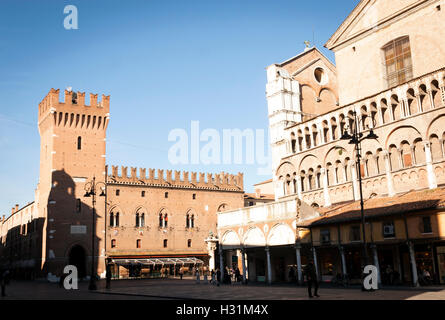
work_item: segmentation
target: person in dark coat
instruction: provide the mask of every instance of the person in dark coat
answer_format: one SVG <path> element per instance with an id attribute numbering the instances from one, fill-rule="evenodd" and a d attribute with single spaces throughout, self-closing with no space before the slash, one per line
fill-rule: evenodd
<path id="1" fill-rule="evenodd" d="M 106 289 L 110 289 L 111 287 L 111 277 L 112 279 L 111 264 L 109 263 L 107 263 L 106 268 Z"/>
<path id="2" fill-rule="evenodd" d="M 221 282 L 221 270 L 220 272 L 219 267 L 216 272 L 217 282 L 217 286 L 219 286 Z"/>
<path id="3" fill-rule="evenodd" d="M 306 266 L 304 270 L 307 280 L 309 298 L 310 298 L 314 297 L 312 296 L 319 297 L 318 292 L 318 282 L 315 265 L 314 264 L 314 260 L 313 262 L 312 258 Z M 314 295 L 312 295 L 312 286 L 314 286 Z"/>

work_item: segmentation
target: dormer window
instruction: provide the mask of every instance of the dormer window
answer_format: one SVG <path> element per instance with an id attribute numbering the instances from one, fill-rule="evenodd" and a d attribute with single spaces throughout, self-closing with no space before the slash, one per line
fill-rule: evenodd
<path id="1" fill-rule="evenodd" d="M 413 77 L 412 61 L 411 54 L 409 38 L 408 36 L 399 38 L 392 41 L 383 47 L 386 70 L 386 76 L 388 87 L 393 87 L 399 85 L 408 81 L 412 79 Z"/>

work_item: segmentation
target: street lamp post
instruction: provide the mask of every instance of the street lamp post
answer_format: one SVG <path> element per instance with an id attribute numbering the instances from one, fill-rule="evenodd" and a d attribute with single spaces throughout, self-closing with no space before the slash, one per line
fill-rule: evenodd
<path id="1" fill-rule="evenodd" d="M 96 189 L 101 185 L 106 185 L 102 182 L 96 182 L 95 178 L 94 176 L 91 182 L 86 183 L 85 188 L 86 192 L 84 197 L 92 197 L 93 212 L 92 219 L 92 249 L 91 253 L 92 258 L 91 265 L 91 273 L 89 285 L 88 290 L 97 290 L 95 275 L 94 261 L 95 241 L 94 237 L 95 227 L 95 215 L 96 193 Z M 103 189 L 99 196 L 106 196 Z"/>
<path id="2" fill-rule="evenodd" d="M 362 186 L 361 165 L 361 142 L 368 139 L 376 139 L 379 137 L 373 132 L 373 128 L 371 128 L 369 133 L 366 137 L 359 129 L 359 121 L 357 117 L 357 113 L 353 110 L 354 123 L 352 128 L 350 128 L 350 133 L 345 129 L 342 135 L 341 140 L 349 140 L 349 144 L 355 145 L 355 148 L 357 160 L 356 162 L 358 173 L 359 182 L 360 204 L 361 220 L 362 224 L 363 242 L 363 255 L 365 267 L 368 263 L 368 257 L 366 236 L 365 223 L 364 206 Z"/>

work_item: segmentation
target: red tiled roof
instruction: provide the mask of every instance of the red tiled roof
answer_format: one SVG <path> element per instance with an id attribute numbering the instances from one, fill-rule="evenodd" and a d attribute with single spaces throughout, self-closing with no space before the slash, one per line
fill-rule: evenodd
<path id="1" fill-rule="evenodd" d="M 431 190 L 412 191 L 392 197 L 376 198 L 369 199 L 364 201 L 364 209 L 365 217 L 375 217 L 379 216 L 392 215 L 420 210 L 445 208 L 445 188 L 439 188 Z M 348 202 L 350 203 L 336 204 L 329 207 L 317 208 L 321 216 L 314 219 L 304 221 L 298 225 L 304 227 L 313 226 L 358 220 L 361 218 L 360 205 L 360 201 Z"/>
<path id="2" fill-rule="evenodd" d="M 245 193 L 244 196 L 245 199 L 249 199 L 266 200 L 275 200 L 275 196 L 272 194 L 260 194 L 258 198 L 256 193 Z"/>

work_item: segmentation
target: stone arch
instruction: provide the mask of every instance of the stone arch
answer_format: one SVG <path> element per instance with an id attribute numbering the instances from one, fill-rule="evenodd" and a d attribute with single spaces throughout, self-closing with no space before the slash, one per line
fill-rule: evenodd
<path id="1" fill-rule="evenodd" d="M 403 114 L 402 108 L 402 104 L 397 95 L 395 94 L 394 93 L 391 97 L 391 107 L 393 115 L 393 120 L 396 121 L 401 119 Z"/>
<path id="2" fill-rule="evenodd" d="M 425 84 L 421 84 L 419 87 L 419 97 L 422 111 L 426 111 L 431 109 L 431 103 L 427 88 Z"/>
<path id="3" fill-rule="evenodd" d="M 391 131 L 388 135 L 386 139 L 385 145 L 388 150 L 389 144 L 399 145 L 402 140 L 413 141 L 419 137 L 419 136 L 422 137 L 422 134 L 415 128 L 412 126 L 404 125 L 396 128 Z"/>
<path id="4" fill-rule="evenodd" d="M 217 212 L 221 212 L 225 211 L 230 210 L 230 209 L 227 203 L 223 203 L 219 205 L 217 211 Z"/>
<path id="5" fill-rule="evenodd" d="M 310 85 L 306 84 L 305 84 L 301 86 L 301 100 L 302 112 L 306 114 L 313 115 L 317 114 L 317 99 L 316 92 Z"/>
<path id="6" fill-rule="evenodd" d="M 232 230 L 228 230 L 230 231 L 226 231 L 221 238 L 221 244 L 225 247 L 232 246 L 239 247 L 241 244 L 240 238 L 236 232 Z"/>
<path id="7" fill-rule="evenodd" d="M 262 247 L 266 246 L 266 239 L 264 233 L 258 227 L 254 227 L 252 228 L 251 228 L 245 233 L 243 241 L 244 246 L 251 247 Z"/>
<path id="8" fill-rule="evenodd" d="M 445 132 L 445 114 L 441 114 L 432 120 L 428 126 L 427 133 L 427 135 L 425 136 L 429 137 L 433 134 L 435 134 L 439 137 L 442 137 Z"/>
<path id="9" fill-rule="evenodd" d="M 291 228 L 287 224 L 281 223 L 272 227 L 268 234 L 267 241 L 267 245 L 270 246 L 286 245 L 295 243 L 295 234 Z"/>
<path id="10" fill-rule="evenodd" d="M 338 100 L 335 94 L 330 88 L 326 87 L 325 87 L 320 90 L 319 95 L 320 99 L 324 106 L 323 111 L 325 112 L 321 112 L 319 113 L 324 113 L 328 111 L 328 109 L 333 109 L 334 106 L 336 106 Z"/>
<path id="11" fill-rule="evenodd" d="M 408 110 L 410 115 L 413 115 L 419 112 L 420 111 L 418 107 L 417 98 L 415 94 L 415 92 L 413 88 L 411 88 L 407 90 L 407 96 Z"/>
<path id="12" fill-rule="evenodd" d="M 435 78 L 431 83 L 431 93 L 433 101 L 434 107 L 434 108 L 438 108 L 442 106 L 442 101 L 441 90 L 439 84 L 439 83 Z"/>

